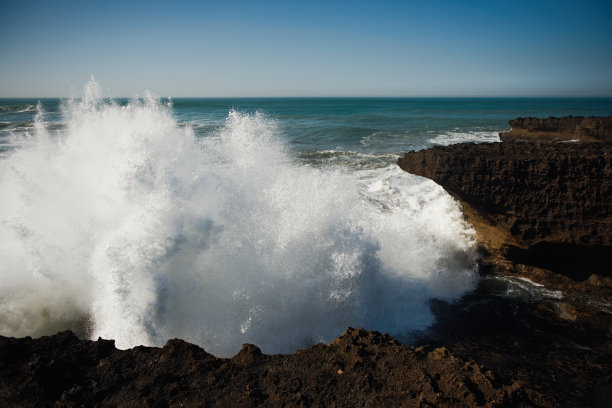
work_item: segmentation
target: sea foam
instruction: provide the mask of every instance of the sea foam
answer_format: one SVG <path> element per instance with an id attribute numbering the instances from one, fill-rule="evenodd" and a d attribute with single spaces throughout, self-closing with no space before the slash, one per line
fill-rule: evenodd
<path id="1" fill-rule="evenodd" d="M 264 115 L 229 111 L 224 127 L 200 139 L 173 118 L 171 106 L 148 94 L 123 106 L 99 97 L 95 81 L 91 81 L 82 99 L 65 101 L 62 112 L 66 126 L 48 131 L 40 106 L 32 132 L 14 142 L 19 146 L 0 161 L 0 335 L 37 336 L 69 328 L 92 338 L 113 338 L 121 349 L 138 345 L 161 345 L 169 338 L 180 337 L 220 356 L 233 356 L 245 342 L 258 344 L 265 353 L 286 353 L 319 341 L 329 341 L 349 326 L 361 326 L 404 338 L 434 322 L 428 303 L 431 298 L 454 299 L 471 289 L 477 280 L 474 268 L 474 232 L 463 222 L 459 205 L 435 183 L 403 172 L 395 166 L 353 171 L 336 167 L 312 167 L 299 162 L 286 145 L 274 120 Z"/>
<path id="2" fill-rule="evenodd" d="M 468 132 L 454 131 L 439 135 L 429 140 L 430 143 L 438 145 L 448 145 L 460 143 L 467 143 L 471 142 L 476 143 L 487 143 L 500 142 L 499 134 L 498 132 L 484 131 L 472 131 Z"/>

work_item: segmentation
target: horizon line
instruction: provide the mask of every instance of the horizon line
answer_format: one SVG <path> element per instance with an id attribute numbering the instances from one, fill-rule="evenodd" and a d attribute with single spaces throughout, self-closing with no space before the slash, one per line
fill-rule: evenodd
<path id="1" fill-rule="evenodd" d="M 333 96 L 302 96 L 298 95 L 294 96 L 168 96 L 154 95 L 161 99 L 573 99 L 577 98 L 586 99 L 607 99 L 612 98 L 612 94 L 608 95 L 528 95 L 510 95 L 488 96 L 467 95 L 439 96 L 365 96 L 345 96 L 341 95 Z M 73 96 L 0 96 L 0 100 L 11 99 L 82 99 L 82 96 L 75 97 Z M 140 94 L 130 96 L 103 96 L 99 99 L 120 99 L 143 98 Z"/>

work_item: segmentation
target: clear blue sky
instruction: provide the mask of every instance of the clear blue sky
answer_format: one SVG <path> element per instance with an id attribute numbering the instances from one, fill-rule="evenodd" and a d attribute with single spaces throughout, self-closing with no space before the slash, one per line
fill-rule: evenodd
<path id="1" fill-rule="evenodd" d="M 161 96 L 474 96 L 612 96 L 612 0 L 555 1 L 551 0 L 511 1 L 340 1 L 132 1 L 56 1 L 5 1 L 0 8 L 0 97 L 76 96 L 93 73 L 107 96 L 133 96 L 149 89 Z"/>

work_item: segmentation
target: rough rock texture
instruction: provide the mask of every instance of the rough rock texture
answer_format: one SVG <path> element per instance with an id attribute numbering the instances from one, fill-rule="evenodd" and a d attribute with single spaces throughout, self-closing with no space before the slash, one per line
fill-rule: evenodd
<path id="1" fill-rule="evenodd" d="M 508 296 L 502 280 L 485 278 L 477 290 L 452 305 L 435 300 L 431 305 L 437 317 L 437 322 L 425 335 L 422 341 L 434 347 L 443 345 L 460 358 L 472 360 L 492 370 L 501 382 L 521 384 L 532 400 L 533 406 L 570 407 L 609 407 L 612 399 L 612 305 L 587 295 L 576 293 L 564 294 L 561 298 L 549 296 L 531 297 L 522 295 Z"/>
<path id="2" fill-rule="evenodd" d="M 424 407 L 560 407 L 608 407 L 612 397 L 612 325 L 602 325 L 607 312 L 598 309 L 594 315 L 584 312 L 592 309 L 592 298 L 536 299 L 499 296 L 499 282 L 485 280 L 474 293 L 453 304 L 435 300 L 431 307 L 437 317 L 437 324 L 414 340 L 420 347 L 404 346 L 385 334 L 350 328 L 328 345 L 318 344 L 289 355 L 263 355 L 257 346 L 247 344 L 231 359 L 214 357 L 197 346 L 178 340 L 170 340 L 163 348 L 139 347 L 117 351 L 112 340 L 79 340 L 71 331 L 37 339 L 0 337 L 0 406 L 38 407 L 55 406 L 297 406 L 376 407 L 383 406 Z"/>
<path id="3" fill-rule="evenodd" d="M 500 135 L 502 142 L 507 142 L 519 140 L 524 141 L 532 141 L 536 139 L 540 141 L 553 141 L 574 140 L 584 142 L 594 142 L 612 139 L 612 117 L 576 117 L 570 116 L 560 118 L 554 117 L 550 117 L 546 119 L 542 119 L 530 117 L 514 119 L 509 122 L 512 127 L 511 130 Z"/>
<path id="4" fill-rule="evenodd" d="M 611 118 L 573 118 L 521 119 L 512 120 L 513 129 L 506 134 L 501 134 L 502 143 L 441 146 L 426 150 L 407 153 L 397 162 L 405 171 L 432 179 L 461 201 L 466 216 L 475 228 L 484 251 L 483 266 L 501 273 L 520 273 L 545 283 L 564 278 L 549 279 L 551 273 L 564 275 L 587 286 L 610 286 L 612 250 L 612 140 L 610 134 Z M 599 142 L 550 142 L 549 138 L 539 135 L 549 128 L 562 130 L 568 128 L 587 129 L 592 140 L 599 138 Z M 521 139 L 506 136 L 516 134 L 515 125 L 520 132 L 537 130 L 532 134 L 521 133 Z"/>
<path id="5" fill-rule="evenodd" d="M 546 119 L 520 118 L 510 121 L 513 129 L 499 135 L 503 143 L 483 144 L 460 144 L 407 153 L 397 162 L 404 171 L 433 179 L 461 202 L 466 218 L 475 228 L 482 253 L 481 270 L 484 277 L 477 291 L 451 305 L 440 302 L 432 302 L 438 322 L 424 337 L 429 344 L 443 344 L 459 357 L 472 359 L 490 368 L 502 379 L 529 385 L 545 395 L 551 406 L 610 406 L 612 396 L 612 117 L 596 118 L 567 117 Z M 533 295 L 535 286 L 523 280 L 527 278 L 545 285 L 540 295 Z"/>
<path id="6" fill-rule="evenodd" d="M 129 350 L 116 350 L 113 341 L 104 340 L 92 341 L 80 340 L 69 331 L 34 340 L 30 338 L 19 339 L 0 337 L 0 405 L 5 406 L 166 406 L 346 406 L 468 407 L 479 406 L 531 406 L 544 399 L 536 391 L 527 389 L 519 383 L 503 383 L 496 379 L 493 373 L 474 363 L 460 359 L 443 347 L 411 348 L 401 345 L 387 335 L 350 328 L 328 345 L 319 344 L 289 355 L 263 355 L 257 346 L 245 344 L 240 352 L 231 359 L 216 358 L 195 345 L 179 340 L 171 340 L 162 348 L 137 347 Z"/>

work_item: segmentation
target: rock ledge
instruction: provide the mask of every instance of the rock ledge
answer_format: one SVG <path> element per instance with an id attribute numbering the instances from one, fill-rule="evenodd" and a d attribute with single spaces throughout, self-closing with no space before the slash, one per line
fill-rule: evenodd
<path id="1" fill-rule="evenodd" d="M 482 266 L 484 270 L 504 274 L 519 274 L 548 285 L 561 287 L 578 283 L 586 290 L 592 290 L 610 300 L 612 269 L 609 264 L 612 257 L 612 118 L 588 118 L 568 117 L 543 119 L 521 118 L 510 121 L 513 129 L 500 135 L 502 143 L 480 144 L 470 143 L 436 147 L 426 150 L 406 153 L 398 162 L 399 166 L 408 172 L 432 179 L 461 202 L 466 218 L 475 227 L 483 252 Z"/>

